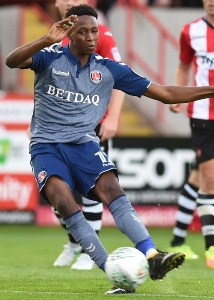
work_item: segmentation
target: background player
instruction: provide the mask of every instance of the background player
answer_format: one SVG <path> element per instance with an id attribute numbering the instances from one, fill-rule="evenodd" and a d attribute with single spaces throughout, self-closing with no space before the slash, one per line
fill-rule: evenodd
<path id="1" fill-rule="evenodd" d="M 191 222 L 193 213 L 196 206 L 195 199 L 197 203 L 197 210 L 200 217 L 202 228 L 202 232 L 205 242 L 205 254 L 207 267 L 214 268 L 214 98 L 213 97 L 190 103 L 189 102 L 188 111 L 192 133 L 192 139 L 193 145 L 196 151 L 196 156 L 198 167 L 198 173 L 194 171 L 191 174 L 186 186 L 187 193 L 183 192 L 184 196 L 180 202 L 176 226 L 173 231 L 174 237 L 171 250 L 180 249 L 185 241 L 187 227 Z M 214 65 L 213 67 L 214 55 L 214 0 L 203 0 L 206 16 L 200 19 L 190 23 L 185 26 L 182 31 L 180 41 L 180 63 L 178 67 L 176 78 L 178 84 L 187 85 L 189 81 L 191 66 L 192 62 L 194 64 L 195 86 L 214 85 Z M 170 108 L 175 111 L 179 111 L 179 105 L 174 105 Z M 191 258 L 197 258 L 193 252 Z M 199 191 L 197 188 L 199 185 Z"/>

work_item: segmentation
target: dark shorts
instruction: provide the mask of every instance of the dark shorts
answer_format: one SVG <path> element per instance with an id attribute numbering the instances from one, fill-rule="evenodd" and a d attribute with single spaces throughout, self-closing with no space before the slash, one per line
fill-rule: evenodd
<path id="1" fill-rule="evenodd" d="M 54 144 L 36 144 L 31 147 L 31 163 L 36 180 L 40 191 L 42 190 L 49 176 L 58 176 L 66 183 L 74 194 L 78 191 L 82 195 L 93 200 L 98 200 L 90 192 L 95 185 L 96 181 L 102 173 L 112 170 L 117 174 L 115 165 L 101 149 L 98 143 L 92 142 L 80 144 L 63 143 L 65 144 L 58 143 Z"/>
<path id="2" fill-rule="evenodd" d="M 106 153 L 108 156 L 109 145 L 109 141 L 107 140 L 100 142 L 100 146 L 102 151 Z M 45 197 L 41 192 L 40 194 L 40 203 L 42 204 L 46 204 L 47 202 L 46 198 Z M 81 196 L 77 191 L 76 195 L 76 199 L 79 204 L 82 203 L 82 198 Z M 96 126 L 95 131 L 98 137 L 99 135 L 99 133 L 101 124 L 100 123 Z"/>
<path id="3" fill-rule="evenodd" d="M 192 134 L 192 141 L 194 149 L 195 149 L 196 155 L 197 164 L 207 161 L 214 158 L 214 121 L 210 120 L 192 119 L 190 119 L 190 122 Z"/>

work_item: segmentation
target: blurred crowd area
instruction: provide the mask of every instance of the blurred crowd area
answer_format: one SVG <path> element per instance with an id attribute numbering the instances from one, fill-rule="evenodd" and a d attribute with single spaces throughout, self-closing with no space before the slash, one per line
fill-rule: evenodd
<path id="1" fill-rule="evenodd" d="M 148 5 L 153 6 L 160 6 L 167 7 L 165 6 L 172 7 L 203 7 L 202 0 L 148 0 Z"/>
<path id="2" fill-rule="evenodd" d="M 203 7 L 202 0 L 137 0 L 141 3 L 147 5 L 151 7 L 184 7 L 188 8 L 199 7 L 199 8 Z M 121 3 L 128 4 L 132 1 L 128 0 L 122 0 L 124 1 L 118 0 L 91 0 L 91 2 L 95 5 L 98 10 L 103 12 L 105 16 L 106 15 L 107 15 L 110 9 L 119 2 Z M 53 14 L 56 14 L 53 2 L 55 1 L 50 1 L 50 2 L 46 4 L 46 8 L 51 12 L 52 9 Z M 44 9 L 44 2 L 42 5 Z"/>
<path id="3" fill-rule="evenodd" d="M 199 8 L 203 6 L 202 1 L 203 0 L 136 0 L 145 5 L 147 5 L 151 7 L 173 7 L 179 7 L 194 8 L 198 7 Z M 0 0 L 0 5 L 19 4 L 29 4 L 33 3 L 33 2 L 38 4 L 55 19 L 59 18 L 58 13 L 56 9 L 54 4 L 56 0 L 36 0 L 32 1 L 26 0 Z M 98 10 L 103 12 L 106 16 L 111 8 L 119 2 L 121 3 L 128 4 L 133 1 L 129 0 L 91 0 L 91 4 L 93 4 Z"/>
<path id="4" fill-rule="evenodd" d="M 152 7 L 174 8 L 178 7 L 193 8 L 199 8 L 203 7 L 203 5 L 202 0 L 135 0 L 145 5 Z M 91 4 L 92 4 L 101 12 L 107 17 L 109 12 L 111 8 L 119 2 L 125 4 L 129 4 L 133 1 L 129 0 L 91 0 Z M 60 17 L 58 14 L 58 12 L 55 7 L 54 4 L 55 1 L 51 1 L 44 6 L 44 2 L 42 5 L 43 8 L 46 7 L 46 9 L 55 19 Z"/>
<path id="5" fill-rule="evenodd" d="M 202 0 L 137 0 L 142 3 L 150 6 L 165 7 L 203 7 Z M 119 0 L 97 0 L 97 8 L 105 13 L 115 4 L 118 2 L 119 2 Z M 126 3 L 125 2 L 129 3 L 131 1 L 129 0 L 120 1 Z"/>
<path id="6" fill-rule="evenodd" d="M 203 7 L 202 0 L 137 0 L 140 2 L 146 5 L 156 7 Z M 118 0 L 97 0 L 96 7 L 100 10 L 106 15 L 112 6 L 116 4 Z M 131 1 L 129 0 L 120 1 L 125 3 L 125 2 L 129 3 Z"/>

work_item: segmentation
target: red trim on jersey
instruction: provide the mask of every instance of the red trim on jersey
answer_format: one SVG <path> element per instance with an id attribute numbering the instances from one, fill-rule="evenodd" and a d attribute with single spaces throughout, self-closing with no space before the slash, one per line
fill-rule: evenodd
<path id="1" fill-rule="evenodd" d="M 213 30 L 214 30 L 211 26 L 207 26 L 207 52 L 214 52 L 214 47 Z M 209 120 L 214 120 L 214 97 L 213 97 L 209 99 Z M 209 70 L 209 85 L 212 86 L 214 85 L 214 70 Z"/>
<path id="2" fill-rule="evenodd" d="M 180 42 L 180 52 L 179 57 L 181 62 L 185 64 L 189 64 L 193 61 L 195 52 L 191 47 L 190 34 L 189 35 L 190 28 L 190 24 L 187 24 L 183 29 L 182 33 L 181 31 Z M 188 104 L 188 110 L 187 108 L 188 116 L 190 117 L 192 116 L 193 110 L 194 102 L 192 102 Z M 196 72 L 195 70 L 194 74 Z"/>
<path id="3" fill-rule="evenodd" d="M 213 31 L 214 29 L 209 25 L 207 27 L 207 52 L 214 52 L 214 46 Z"/>
<path id="4" fill-rule="evenodd" d="M 188 117 L 190 117 L 191 119 L 193 112 L 194 102 L 190 102 L 189 104 L 188 102 L 188 107 L 187 111 L 188 113 Z"/>
<path id="5" fill-rule="evenodd" d="M 214 97 L 212 97 L 211 99 L 210 97 L 209 110 L 209 120 L 214 120 Z M 210 70 L 209 73 L 209 85 L 214 86 L 214 70 Z"/>
<path id="6" fill-rule="evenodd" d="M 195 52 L 192 48 L 191 46 L 189 30 L 190 30 L 190 24 L 187 24 L 184 28 L 181 34 L 180 39 L 180 53 L 179 57 L 181 62 L 185 64 L 190 64 L 193 60 L 193 59 Z"/>

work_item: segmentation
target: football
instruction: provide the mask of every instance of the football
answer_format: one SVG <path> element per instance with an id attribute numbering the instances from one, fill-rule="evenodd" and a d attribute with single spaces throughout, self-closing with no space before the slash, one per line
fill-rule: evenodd
<path id="1" fill-rule="evenodd" d="M 135 248 L 129 247 L 120 247 L 113 251 L 108 257 L 105 266 L 105 270 L 108 277 L 115 287 L 121 288 L 127 290 L 131 290 L 136 288 L 144 283 L 148 277 L 149 273 L 149 267 L 148 262 L 144 254 Z"/>

